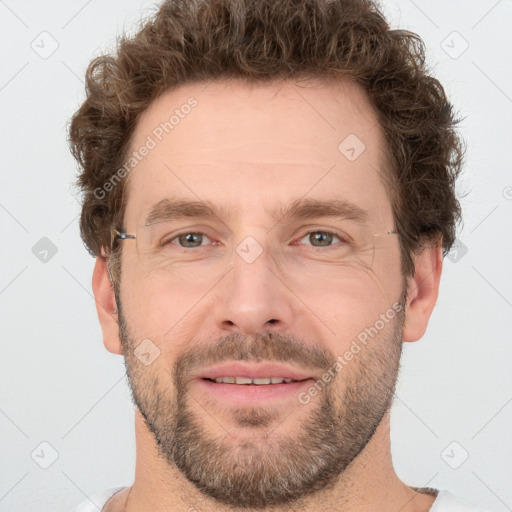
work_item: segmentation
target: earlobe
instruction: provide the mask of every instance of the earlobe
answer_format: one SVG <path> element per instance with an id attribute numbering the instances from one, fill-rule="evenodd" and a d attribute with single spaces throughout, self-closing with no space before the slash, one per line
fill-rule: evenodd
<path id="1" fill-rule="evenodd" d="M 118 324 L 117 319 L 117 308 L 115 299 L 114 288 L 109 278 L 106 259 L 98 255 L 94 268 L 92 282 L 92 286 L 96 304 L 96 308 L 102 331 L 104 344 L 108 351 L 115 354 L 122 355 L 123 354 L 120 341 Z"/>
<path id="2" fill-rule="evenodd" d="M 437 300 L 443 261 L 442 246 L 424 248 L 420 253 L 414 255 L 415 269 L 415 274 L 407 279 L 407 289 L 408 295 L 406 305 L 405 320 L 405 324 L 403 332 L 403 340 L 409 342 L 417 341 L 423 336 L 427 328 L 428 322 Z"/>

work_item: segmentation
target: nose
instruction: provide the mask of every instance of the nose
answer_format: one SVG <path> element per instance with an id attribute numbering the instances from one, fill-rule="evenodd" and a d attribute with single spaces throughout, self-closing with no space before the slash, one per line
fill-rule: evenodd
<path id="1" fill-rule="evenodd" d="M 272 329 L 281 331 L 289 329 L 292 324 L 293 312 L 292 302 L 293 294 L 284 282 L 284 277 L 268 250 L 262 248 L 261 254 L 253 261 L 244 254 L 242 250 L 234 254 L 231 270 L 222 281 L 217 291 L 214 317 L 217 326 L 221 331 L 236 332 L 247 335 L 259 334 L 263 331 Z M 253 252 L 256 248 L 249 244 L 248 249 Z"/>

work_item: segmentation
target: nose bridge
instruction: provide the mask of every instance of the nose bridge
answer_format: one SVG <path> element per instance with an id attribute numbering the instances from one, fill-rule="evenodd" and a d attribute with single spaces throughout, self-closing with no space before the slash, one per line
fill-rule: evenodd
<path id="1" fill-rule="evenodd" d="M 240 289 L 243 290 L 247 287 L 244 284 L 254 288 L 270 289 L 274 284 L 276 270 L 272 250 L 270 246 L 269 238 L 264 234 L 260 234 L 257 239 L 253 236 L 246 236 L 235 248 L 235 253 L 232 260 L 233 270 L 235 284 L 242 285 Z"/>
<path id="2" fill-rule="evenodd" d="M 236 246 L 232 258 L 232 269 L 219 290 L 220 296 L 215 306 L 216 310 L 215 317 L 218 327 L 225 330 L 234 331 L 239 331 L 245 334 L 254 334 L 270 328 L 270 326 L 284 328 L 290 325 L 292 320 L 292 312 L 291 295 L 281 280 L 279 274 L 279 270 L 272 255 L 272 250 L 268 245 L 268 238 L 264 234 L 258 235 L 258 239 L 254 236 L 247 236 Z"/>

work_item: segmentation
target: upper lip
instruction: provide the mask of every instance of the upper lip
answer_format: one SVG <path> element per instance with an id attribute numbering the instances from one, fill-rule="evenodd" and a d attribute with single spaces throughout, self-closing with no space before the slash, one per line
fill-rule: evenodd
<path id="1" fill-rule="evenodd" d="M 264 363 L 230 362 L 196 372 L 197 378 L 201 378 L 214 379 L 218 377 L 242 377 L 254 379 L 259 378 L 269 378 L 273 377 L 280 378 L 290 378 L 294 380 L 302 380 L 312 378 L 311 374 L 279 364 L 273 363 Z"/>

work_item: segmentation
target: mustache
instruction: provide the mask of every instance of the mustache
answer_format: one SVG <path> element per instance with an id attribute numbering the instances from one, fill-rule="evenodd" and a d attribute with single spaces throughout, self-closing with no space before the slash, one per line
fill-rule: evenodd
<path id="1" fill-rule="evenodd" d="M 232 333 L 222 337 L 214 342 L 206 340 L 196 343 L 179 355 L 174 365 L 173 374 L 175 382 L 182 382 L 185 375 L 195 369 L 229 361 L 266 362 L 281 362 L 294 363 L 299 366 L 303 366 L 315 370 L 326 370 L 332 366 L 336 360 L 335 356 L 325 349 L 314 344 L 305 342 L 304 340 L 293 335 L 266 331 L 257 335 L 249 336 L 238 333 Z"/>
<path id="2" fill-rule="evenodd" d="M 213 341 L 208 337 L 193 343 L 177 357 L 172 370 L 172 377 L 176 386 L 182 386 L 186 381 L 187 374 L 195 369 L 231 361 L 258 362 L 274 362 L 291 363 L 314 370 L 326 371 L 336 363 L 336 356 L 328 350 L 314 342 L 307 342 L 302 338 L 289 333 L 284 334 L 271 331 L 264 331 L 256 335 L 246 335 L 236 332 L 221 337 Z M 128 354 L 132 351 L 134 339 L 129 329 L 120 300 L 118 298 L 118 320 L 121 342 L 125 356 L 125 365 L 127 365 Z"/>

